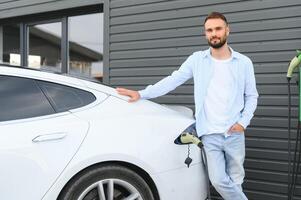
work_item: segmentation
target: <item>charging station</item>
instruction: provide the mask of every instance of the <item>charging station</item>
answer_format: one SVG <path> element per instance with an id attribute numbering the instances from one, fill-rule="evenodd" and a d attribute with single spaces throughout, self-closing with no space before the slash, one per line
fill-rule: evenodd
<path id="1" fill-rule="evenodd" d="M 301 51 L 297 50 L 297 54 L 291 61 L 288 67 L 287 75 L 288 85 L 288 187 L 287 192 L 288 200 L 292 200 L 294 199 L 297 180 L 298 178 L 298 174 L 301 173 L 300 167 L 301 149 L 300 124 L 301 120 L 301 88 L 299 82 L 299 112 L 298 123 L 296 133 L 296 137 L 292 138 L 291 116 L 291 87 L 290 83 L 293 73 L 294 69 L 298 68 L 300 65 L 301 61 Z M 299 77 L 301 77 L 301 72 L 300 67 L 299 70 Z M 295 145 L 293 149 L 292 146 L 295 141 Z"/>

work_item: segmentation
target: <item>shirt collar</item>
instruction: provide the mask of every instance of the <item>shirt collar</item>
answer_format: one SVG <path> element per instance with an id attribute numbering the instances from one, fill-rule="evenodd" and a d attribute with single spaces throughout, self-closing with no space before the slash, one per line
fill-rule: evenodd
<path id="1" fill-rule="evenodd" d="M 229 48 L 231 52 L 233 58 L 238 58 L 239 57 L 238 52 L 234 51 L 229 45 Z M 210 53 L 210 49 L 209 47 L 206 51 L 205 49 L 203 56 L 206 57 L 210 57 L 211 56 Z"/>

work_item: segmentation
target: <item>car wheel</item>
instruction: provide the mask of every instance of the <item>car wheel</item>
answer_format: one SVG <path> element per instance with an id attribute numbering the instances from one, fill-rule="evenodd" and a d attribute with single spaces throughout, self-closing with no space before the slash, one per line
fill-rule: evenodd
<path id="1" fill-rule="evenodd" d="M 74 179 L 65 187 L 58 199 L 59 200 L 154 200 L 152 192 L 150 188 L 143 178 L 133 171 L 125 167 L 116 165 L 108 165 L 95 168 L 89 170 L 85 173 Z"/>

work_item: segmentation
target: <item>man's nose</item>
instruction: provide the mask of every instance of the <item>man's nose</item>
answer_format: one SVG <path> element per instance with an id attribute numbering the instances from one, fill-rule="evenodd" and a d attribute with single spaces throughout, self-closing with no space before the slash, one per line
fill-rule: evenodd
<path id="1" fill-rule="evenodd" d="M 211 39 L 216 38 L 216 34 L 212 32 L 210 36 Z"/>
<path id="2" fill-rule="evenodd" d="M 216 31 L 214 29 L 212 32 L 212 36 L 216 36 Z"/>

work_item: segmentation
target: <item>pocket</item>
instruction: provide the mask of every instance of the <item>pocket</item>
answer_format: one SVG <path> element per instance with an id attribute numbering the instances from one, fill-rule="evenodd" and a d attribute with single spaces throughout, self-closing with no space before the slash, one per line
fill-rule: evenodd
<path id="1" fill-rule="evenodd" d="M 241 131 L 237 132 L 230 132 L 229 136 L 230 135 L 243 135 L 244 137 L 244 131 L 241 132 Z"/>

